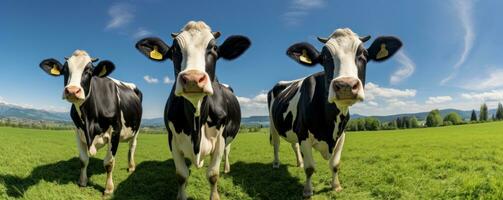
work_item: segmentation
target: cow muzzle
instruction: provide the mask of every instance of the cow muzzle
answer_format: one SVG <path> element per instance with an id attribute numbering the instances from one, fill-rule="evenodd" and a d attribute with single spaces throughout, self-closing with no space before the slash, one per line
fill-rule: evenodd
<path id="1" fill-rule="evenodd" d="M 350 106 L 359 101 L 363 101 L 363 88 L 360 80 L 356 78 L 348 77 L 343 77 L 335 79 L 331 82 L 331 89 L 334 95 L 329 95 L 332 96 L 331 101 L 331 102 L 335 102 L 336 104 L 340 104 Z"/>
<path id="2" fill-rule="evenodd" d="M 66 86 L 64 90 L 64 99 L 65 99 L 71 103 L 77 103 L 82 102 L 85 98 L 83 91 L 81 87 L 73 86 Z"/>
<path id="3" fill-rule="evenodd" d="M 211 90 L 211 86 L 209 86 L 210 82 L 208 75 L 206 73 L 198 71 L 199 70 L 188 70 L 190 71 L 180 72 L 178 80 L 181 87 L 182 91 L 178 91 L 182 94 L 179 95 L 210 95 L 214 92 Z"/>

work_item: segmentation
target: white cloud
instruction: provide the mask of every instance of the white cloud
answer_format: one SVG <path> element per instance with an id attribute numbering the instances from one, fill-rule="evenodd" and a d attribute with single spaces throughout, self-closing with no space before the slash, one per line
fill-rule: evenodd
<path id="1" fill-rule="evenodd" d="M 503 101 L 503 90 L 493 90 L 488 92 L 474 93 L 475 92 L 469 93 L 462 93 L 461 96 L 466 99 L 470 100 L 485 101 Z"/>
<path id="2" fill-rule="evenodd" d="M 3 104 L 9 106 L 26 109 L 33 109 L 51 112 L 69 112 L 69 107 L 63 106 L 46 105 L 40 106 L 35 106 L 32 104 L 26 104 L 28 103 L 21 104 L 8 102 L 6 99 L 0 96 L 0 104 Z"/>
<path id="3" fill-rule="evenodd" d="M 474 78 L 470 80 L 469 80 L 465 83 L 463 83 L 461 87 L 468 90 L 482 90 L 493 89 L 503 87 L 503 69 L 499 68 L 501 69 L 490 69 L 485 72 L 487 73 L 480 77 Z"/>
<path id="4" fill-rule="evenodd" d="M 171 79 L 167 76 L 165 78 L 164 76 L 163 83 L 166 84 L 171 84 L 175 82 L 175 81 Z"/>
<path id="5" fill-rule="evenodd" d="M 136 32 L 133 35 L 134 38 L 139 38 L 144 37 L 148 35 L 149 35 L 153 34 L 148 30 L 142 27 L 138 28 Z"/>
<path id="6" fill-rule="evenodd" d="M 436 104 L 443 103 L 447 102 L 452 101 L 452 97 L 450 96 L 436 96 L 434 97 L 429 97 L 427 101 L 424 103 L 429 104 Z"/>
<path id="7" fill-rule="evenodd" d="M 366 84 L 365 89 L 365 95 L 367 100 L 373 100 L 379 98 L 403 98 L 412 97 L 416 96 L 416 90 L 412 89 L 408 89 L 402 90 L 391 88 L 385 88 L 371 82 L 370 82 Z"/>
<path id="8" fill-rule="evenodd" d="M 399 51 L 396 56 L 397 62 L 399 62 L 401 66 L 400 67 L 400 68 L 393 73 L 390 78 L 390 83 L 392 84 L 396 84 L 402 81 L 410 76 L 414 73 L 415 69 L 415 64 L 403 51 Z"/>
<path id="9" fill-rule="evenodd" d="M 291 4 L 287 12 L 284 13 L 282 17 L 285 21 L 287 25 L 297 25 L 301 23 L 301 18 L 309 14 L 309 13 L 312 9 L 321 8 L 325 5 L 325 0 L 292 0 Z"/>
<path id="10" fill-rule="evenodd" d="M 268 114 L 267 101 L 267 93 L 264 91 L 252 98 L 236 96 L 240 104 L 242 112 L 242 116 L 246 117 L 251 116 L 267 116 Z"/>
<path id="11" fill-rule="evenodd" d="M 152 77 L 148 75 L 146 75 L 143 77 L 146 82 L 150 84 L 156 84 L 160 81 L 156 78 Z"/>
<path id="12" fill-rule="evenodd" d="M 454 70 L 451 74 L 441 81 L 442 85 L 446 83 L 456 76 L 458 70 L 465 62 L 473 46 L 475 35 L 472 13 L 473 8 L 473 4 L 472 0 L 452 0 L 453 3 L 456 10 L 457 16 L 460 20 L 462 27 L 464 31 L 463 42 L 463 49 L 459 59 L 453 66 Z"/>
<path id="13" fill-rule="evenodd" d="M 134 18 L 134 16 L 133 11 L 134 11 L 133 7 L 129 4 L 123 3 L 119 3 L 113 5 L 109 8 L 108 13 L 111 18 L 107 24 L 106 29 L 113 29 L 122 27 L 126 25 L 131 22 Z"/>

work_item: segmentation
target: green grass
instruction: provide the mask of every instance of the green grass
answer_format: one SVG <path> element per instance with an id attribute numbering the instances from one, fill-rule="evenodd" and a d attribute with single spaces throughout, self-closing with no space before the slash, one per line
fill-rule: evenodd
<path id="1" fill-rule="evenodd" d="M 503 122 L 489 123 L 436 128 L 370 132 L 348 134 L 343 152 L 340 179 L 344 190 L 340 193 L 331 192 L 329 185 L 331 177 L 327 162 L 316 152 L 317 168 L 312 180 L 315 190 L 315 199 L 503 199 Z M 20 198 L 33 199 L 100 199 L 105 184 L 105 173 L 102 165 L 103 149 L 90 161 L 89 174 L 90 178 L 88 187 L 81 188 L 76 185 L 79 174 L 79 165 L 74 133 L 67 131 L 46 131 L 0 127 L 0 199 Z M 272 148 L 269 143 L 265 128 L 261 133 L 240 134 L 232 145 L 231 158 L 231 173 L 222 177 L 219 181 L 219 191 L 223 199 L 300 199 L 305 177 L 302 169 L 295 167 L 294 155 L 288 143 L 282 139 L 280 157 L 282 164 L 279 169 L 272 169 Z M 122 142 L 119 148 L 114 176 L 116 189 L 114 199 L 173 199 L 177 190 L 173 163 L 167 144 L 167 135 L 144 135 L 139 136 L 136 158 L 137 170 L 130 175 L 127 171 L 127 144 Z M 199 169 L 191 168 L 191 175 L 189 179 L 188 196 L 194 199 L 207 199 L 209 195 L 209 185 L 205 176 L 205 168 Z"/>

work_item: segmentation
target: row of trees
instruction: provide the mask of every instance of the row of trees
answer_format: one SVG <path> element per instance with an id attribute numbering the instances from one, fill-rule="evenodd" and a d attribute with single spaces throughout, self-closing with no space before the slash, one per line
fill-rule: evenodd
<path id="1" fill-rule="evenodd" d="M 476 116 L 475 110 L 472 110 L 470 121 L 487 121 L 489 120 L 489 116 L 488 109 L 487 105 L 484 103 L 483 105 L 482 103 L 480 110 L 479 117 L 477 120 L 477 114 Z M 494 121 L 496 121 L 503 120 L 503 105 L 500 103 L 498 103 L 498 106 L 495 114 L 493 114 L 491 119 Z"/>
<path id="2" fill-rule="evenodd" d="M 364 131 L 387 130 L 404 129 L 411 128 L 417 128 L 421 127 L 416 117 L 403 116 L 389 122 L 382 123 L 377 119 L 372 117 L 353 119 L 355 120 L 350 120 L 346 126 L 346 131 Z"/>

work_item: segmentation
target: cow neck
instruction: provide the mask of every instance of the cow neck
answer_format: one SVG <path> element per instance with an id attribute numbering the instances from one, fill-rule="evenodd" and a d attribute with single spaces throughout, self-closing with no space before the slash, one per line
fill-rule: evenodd
<path id="1" fill-rule="evenodd" d="M 88 101 L 88 100 L 93 98 L 93 95 L 92 90 L 94 81 L 94 77 L 92 77 L 89 83 L 89 90 L 87 95 L 82 103 L 78 104 L 72 104 L 74 105 L 79 116 L 83 122 L 87 124 L 87 122 L 86 120 L 88 115 L 93 114 L 88 112 L 87 111 L 95 111 L 97 110 L 89 108 L 95 105 L 91 105 L 91 101 Z M 84 109 L 86 112 L 82 112 L 81 108 L 85 108 Z"/>
<path id="2" fill-rule="evenodd" d="M 328 97 L 329 89 L 331 89 L 326 87 L 330 87 L 330 82 L 327 78 L 326 73 L 324 73 L 324 78 L 325 82 L 323 90 L 324 107 L 324 109 L 326 113 L 327 118 L 331 121 L 336 121 L 336 123 L 338 119 L 341 120 L 342 118 L 346 118 L 349 114 L 349 107 L 347 106 L 341 106 L 335 103 L 329 103 L 328 101 Z M 336 118 L 339 116 L 340 114 L 340 118 Z"/>

